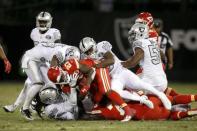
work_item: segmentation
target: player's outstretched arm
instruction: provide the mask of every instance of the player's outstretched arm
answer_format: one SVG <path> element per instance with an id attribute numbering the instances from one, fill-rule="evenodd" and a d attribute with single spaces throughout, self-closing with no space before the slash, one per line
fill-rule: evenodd
<path id="1" fill-rule="evenodd" d="M 0 46 L 0 56 L 3 61 L 4 61 L 5 71 L 6 73 L 10 73 L 11 69 L 11 65 L 4 52 L 3 48 Z"/>
<path id="2" fill-rule="evenodd" d="M 144 51 L 140 48 L 136 47 L 138 48 L 135 48 L 135 53 L 132 57 L 125 61 L 121 63 L 123 66 L 123 67 L 128 68 L 132 68 L 136 66 L 140 61 L 142 58 L 143 60 L 144 55 Z"/>

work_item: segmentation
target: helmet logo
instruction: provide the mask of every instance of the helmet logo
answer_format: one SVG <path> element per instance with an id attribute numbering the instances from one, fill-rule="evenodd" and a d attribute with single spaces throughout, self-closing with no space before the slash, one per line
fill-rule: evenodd
<path id="1" fill-rule="evenodd" d="M 139 30 L 142 34 L 144 32 L 145 28 L 143 27 L 139 27 Z"/>

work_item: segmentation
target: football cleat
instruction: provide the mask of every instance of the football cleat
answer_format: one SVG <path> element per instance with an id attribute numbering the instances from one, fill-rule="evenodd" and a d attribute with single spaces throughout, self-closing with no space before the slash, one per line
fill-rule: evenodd
<path id="1" fill-rule="evenodd" d="M 16 110 L 17 106 L 13 104 L 14 105 L 9 105 L 3 106 L 3 108 L 5 112 L 9 112 L 12 113 Z"/>
<path id="2" fill-rule="evenodd" d="M 24 111 L 22 107 L 21 110 L 20 110 L 23 117 L 26 119 L 32 121 L 30 120 L 34 120 L 32 116 L 30 111 L 28 110 L 30 109 L 25 109 Z"/>

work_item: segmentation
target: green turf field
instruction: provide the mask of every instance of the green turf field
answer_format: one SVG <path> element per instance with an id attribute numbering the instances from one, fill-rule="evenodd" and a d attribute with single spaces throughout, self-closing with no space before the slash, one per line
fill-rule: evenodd
<path id="1" fill-rule="evenodd" d="M 42 120 L 36 117 L 37 119 L 33 121 L 29 122 L 23 119 L 20 114 L 18 109 L 16 112 L 12 113 L 5 113 L 3 109 L 2 108 L 3 105 L 10 104 L 13 102 L 22 88 L 23 87 L 22 83 L 2 83 L 4 84 L 0 84 L 0 130 L 5 131 L 10 131 L 8 130 L 17 131 L 31 130 L 42 131 L 96 131 L 101 131 L 99 130 L 106 131 L 151 131 L 197 131 L 197 117 L 194 117 L 190 119 L 187 119 L 179 121 L 131 121 L 126 123 L 122 123 L 118 121 L 62 121 L 46 120 Z M 177 90 L 177 91 L 185 94 L 188 93 L 192 93 L 197 94 L 197 84 L 170 84 L 170 86 Z M 197 102 L 192 104 L 192 107 L 197 107 Z"/>

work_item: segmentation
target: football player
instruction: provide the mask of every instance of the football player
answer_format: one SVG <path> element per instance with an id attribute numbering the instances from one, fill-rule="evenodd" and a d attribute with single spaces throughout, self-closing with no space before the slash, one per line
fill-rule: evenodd
<path id="1" fill-rule="evenodd" d="M 129 70 L 121 66 L 121 60 L 111 51 L 112 47 L 110 43 L 106 41 L 99 42 L 98 45 L 92 38 L 86 37 L 81 40 L 80 45 L 80 49 L 81 51 L 84 55 L 84 57 L 89 57 L 94 58 L 102 61 L 94 66 L 97 68 L 104 68 L 109 66 L 110 73 L 112 80 L 111 79 L 111 84 L 112 90 L 113 90 L 119 93 L 122 98 L 130 100 L 139 101 L 142 103 L 147 105 L 148 107 L 153 108 L 153 104 L 147 99 L 143 99 L 146 97 L 140 97 L 132 94 L 126 90 L 124 90 L 125 87 L 129 88 L 133 90 L 140 90 L 142 89 L 150 92 L 156 95 L 160 98 L 167 109 L 171 109 L 171 104 L 167 98 L 164 93 L 158 91 L 153 87 L 150 84 L 146 83 L 139 79 L 139 77 Z"/>
<path id="2" fill-rule="evenodd" d="M 36 28 L 34 28 L 31 32 L 30 36 L 34 43 L 34 47 L 35 46 L 41 43 L 46 46 L 48 46 L 53 43 L 61 43 L 61 35 L 59 30 L 55 28 L 51 28 L 52 23 L 52 19 L 53 19 L 50 13 L 48 12 L 41 12 L 37 15 L 36 20 Z"/>
<path id="3" fill-rule="evenodd" d="M 166 75 L 163 69 L 159 51 L 160 51 L 156 41 L 153 41 L 149 39 L 149 30 L 147 25 L 139 23 L 137 23 L 133 25 L 129 32 L 129 36 L 128 39 L 133 48 L 134 54 L 131 58 L 124 62 L 122 62 L 122 65 L 127 68 L 135 67 L 139 63 L 143 70 L 142 75 L 140 75 L 142 80 L 149 83 L 153 86 L 158 90 L 162 92 L 164 92 L 167 87 L 167 80 Z"/>
<path id="4" fill-rule="evenodd" d="M 160 51 L 159 47 L 158 47 L 156 42 L 149 39 L 148 36 L 148 26 L 147 26 L 143 24 L 137 23 L 135 24 L 134 24 L 129 32 L 129 41 L 132 46 L 134 51 L 134 55 L 126 61 L 121 63 L 123 66 L 127 68 L 135 67 L 138 63 L 143 68 L 143 72 L 140 76 L 142 80 L 149 83 L 158 90 L 165 93 L 167 95 L 168 95 L 172 96 L 174 100 L 175 99 L 173 104 L 185 104 L 193 101 L 197 101 L 197 95 L 183 95 L 179 94 L 174 90 L 172 88 L 168 88 L 167 85 L 167 80 L 165 72 L 164 72 L 161 60 L 159 51 Z"/>
<path id="5" fill-rule="evenodd" d="M 74 120 L 78 118 L 78 114 L 77 99 L 77 95 L 76 88 L 70 88 L 70 92 L 68 93 L 64 93 L 60 91 L 56 88 L 48 86 L 45 86 L 45 87 L 41 89 L 39 93 L 39 97 L 40 101 L 44 104 L 44 114 L 48 117 L 52 119 L 63 120 Z M 64 85 L 66 82 L 67 81 L 64 81 Z M 57 69 L 56 71 L 58 71 Z M 68 78 L 67 80 L 69 80 Z"/>
<path id="6" fill-rule="evenodd" d="M 136 113 L 134 117 L 132 118 L 135 120 L 169 120 L 167 119 L 178 120 L 187 117 L 191 117 L 197 115 L 197 109 L 186 109 L 179 106 L 178 108 L 175 106 L 173 106 L 171 111 L 165 109 L 161 102 L 157 97 L 153 96 L 148 96 L 151 102 L 154 103 L 154 107 L 155 108 L 151 109 L 144 105 L 142 105 L 138 103 L 128 102 L 127 104 L 132 108 L 136 110 Z M 107 103 L 106 105 L 100 106 L 96 109 L 88 113 L 100 116 L 104 119 L 111 120 L 120 120 L 122 119 L 124 115 L 124 111 L 118 106 L 112 103 Z"/>

